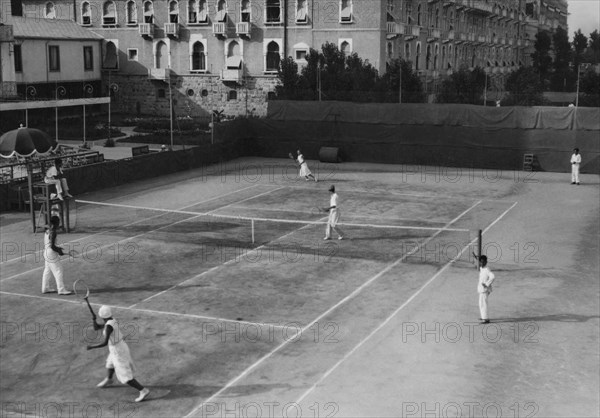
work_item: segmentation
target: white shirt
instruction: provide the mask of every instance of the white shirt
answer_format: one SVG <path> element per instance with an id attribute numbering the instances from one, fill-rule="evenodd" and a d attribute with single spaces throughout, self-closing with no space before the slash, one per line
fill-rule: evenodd
<path id="1" fill-rule="evenodd" d="M 57 170 L 56 166 L 53 166 L 49 168 L 46 173 L 46 178 L 51 179 L 59 175 L 59 170 Z M 60 173 L 62 173 L 62 170 L 60 170 Z"/>
<path id="2" fill-rule="evenodd" d="M 331 207 L 335 206 L 337 209 L 338 203 L 338 197 L 337 193 L 333 192 L 330 198 L 330 207 Z"/>
<path id="3" fill-rule="evenodd" d="M 305 162 L 304 158 L 302 154 L 299 154 L 297 160 L 299 165 L 301 165 Z"/>
<path id="4" fill-rule="evenodd" d="M 573 154 L 571 158 L 571 163 L 580 164 L 581 162 L 581 154 Z"/>
<path id="5" fill-rule="evenodd" d="M 495 275 L 490 271 L 488 267 L 480 268 L 479 277 L 478 288 L 477 286 L 478 293 L 484 293 L 492 291 L 492 283 L 495 279 Z M 482 285 L 486 284 L 487 288 Z"/>

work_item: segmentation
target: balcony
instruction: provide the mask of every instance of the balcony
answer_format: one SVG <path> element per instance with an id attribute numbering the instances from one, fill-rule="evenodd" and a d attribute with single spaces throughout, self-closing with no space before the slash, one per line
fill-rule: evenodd
<path id="1" fill-rule="evenodd" d="M 140 23 L 139 26 L 139 32 L 142 37 L 146 37 L 147 38 L 152 39 L 154 35 L 154 25 L 150 23 Z"/>
<path id="2" fill-rule="evenodd" d="M 505 45 L 506 43 L 506 38 L 502 37 L 499 40 L 501 45 Z"/>
<path id="3" fill-rule="evenodd" d="M 149 77 L 147 77 L 151 80 L 156 80 L 168 82 L 170 79 L 171 74 L 171 70 L 168 68 L 150 68 L 149 71 Z"/>
<path id="4" fill-rule="evenodd" d="M 217 23 L 213 23 L 213 35 L 218 36 L 226 36 L 226 27 L 225 22 L 219 22 Z"/>
<path id="5" fill-rule="evenodd" d="M 240 36 L 245 36 L 249 38 L 251 34 L 251 23 L 249 22 L 238 22 L 236 25 L 236 33 Z"/>
<path id="6" fill-rule="evenodd" d="M 467 40 L 472 43 L 475 42 L 475 34 L 473 33 L 469 33 L 467 37 Z"/>
<path id="7" fill-rule="evenodd" d="M 513 39 L 511 38 L 508 39 L 508 44 L 509 46 L 513 46 Z"/>
<path id="8" fill-rule="evenodd" d="M 177 23 L 165 23 L 164 26 L 164 31 L 167 36 L 172 36 L 170 37 L 178 38 L 179 32 L 179 24 Z"/>
<path id="9" fill-rule="evenodd" d="M 456 40 L 461 43 L 467 42 L 467 34 L 463 32 L 461 32 Z"/>
<path id="10" fill-rule="evenodd" d="M 405 31 L 405 27 L 404 23 L 388 22 L 387 23 L 387 31 L 388 35 L 392 35 L 395 36 L 400 35 L 404 35 Z"/>
<path id="11" fill-rule="evenodd" d="M 516 43 L 517 47 L 521 47 L 522 45 L 522 41 L 521 39 L 517 39 Z"/>
<path id="12" fill-rule="evenodd" d="M 442 41 L 443 43 L 447 43 L 455 39 L 455 34 L 453 30 L 450 30 L 450 31 L 442 33 Z"/>
<path id="13" fill-rule="evenodd" d="M 0 28 L 0 42 L 12 42 L 14 41 L 14 37 L 13 26 L 11 25 L 1 25 Z"/>
<path id="14" fill-rule="evenodd" d="M 407 25 L 405 31 L 405 40 L 411 40 L 419 37 L 420 33 L 421 27 L 417 25 Z"/>
<path id="15" fill-rule="evenodd" d="M 478 43 L 483 44 L 487 43 L 486 42 L 486 37 L 483 35 L 478 35 L 477 38 Z"/>
<path id="16" fill-rule="evenodd" d="M 427 42 L 433 42 L 440 39 L 440 34 L 441 36 L 440 29 L 434 28 L 430 28 L 429 30 L 428 28 Z"/>
<path id="17" fill-rule="evenodd" d="M 241 68 L 239 69 L 226 68 L 228 69 L 222 69 L 220 75 L 221 81 L 227 81 L 232 82 L 241 83 L 242 79 L 243 71 Z"/>

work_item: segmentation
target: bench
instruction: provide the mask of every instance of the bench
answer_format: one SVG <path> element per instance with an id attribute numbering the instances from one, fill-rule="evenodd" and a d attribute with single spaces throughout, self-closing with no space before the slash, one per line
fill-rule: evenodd
<path id="1" fill-rule="evenodd" d="M 147 145 L 141 145 L 143 146 L 138 146 L 132 147 L 132 155 L 133 157 L 150 153 L 149 146 Z"/>

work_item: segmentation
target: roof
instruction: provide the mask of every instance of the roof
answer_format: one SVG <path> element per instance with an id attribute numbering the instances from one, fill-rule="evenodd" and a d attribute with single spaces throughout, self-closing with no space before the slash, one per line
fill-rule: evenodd
<path id="1" fill-rule="evenodd" d="M 78 24 L 70 20 L 52 19 L 28 18 L 12 16 L 11 22 L 15 38 L 62 39 L 85 40 L 99 40 L 104 39 L 99 35 L 82 27 Z"/>

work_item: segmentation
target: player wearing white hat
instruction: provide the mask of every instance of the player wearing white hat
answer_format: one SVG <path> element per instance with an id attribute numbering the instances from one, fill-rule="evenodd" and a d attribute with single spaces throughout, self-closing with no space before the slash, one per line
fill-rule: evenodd
<path id="1" fill-rule="evenodd" d="M 113 383 L 113 376 L 116 374 L 118 380 L 122 383 L 127 384 L 140 391 L 139 395 L 135 400 L 137 403 L 143 401 L 149 393 L 149 389 L 145 388 L 134 378 L 133 373 L 135 369 L 128 346 L 124 340 L 117 321 L 112 316 L 111 308 L 103 304 L 99 310 L 98 314 L 104 321 L 104 325 L 100 325 L 94 320 L 94 330 L 103 329 L 104 340 L 101 344 L 87 346 L 87 350 L 104 347 L 108 345 L 109 353 L 106 361 L 107 377 L 96 386 L 101 387 L 107 387 Z"/>
<path id="2" fill-rule="evenodd" d="M 60 257 L 65 255 L 64 249 L 56 244 L 57 230 L 60 224 L 60 220 L 58 216 L 51 216 L 49 228 L 46 231 L 44 237 L 44 254 L 45 266 L 42 278 L 42 293 L 49 293 L 58 292 L 59 295 L 69 295 L 73 293 L 65 288 L 63 279 L 64 269 L 61 263 Z M 56 289 L 52 289 L 50 286 L 50 280 L 53 275 L 56 283 Z"/>

